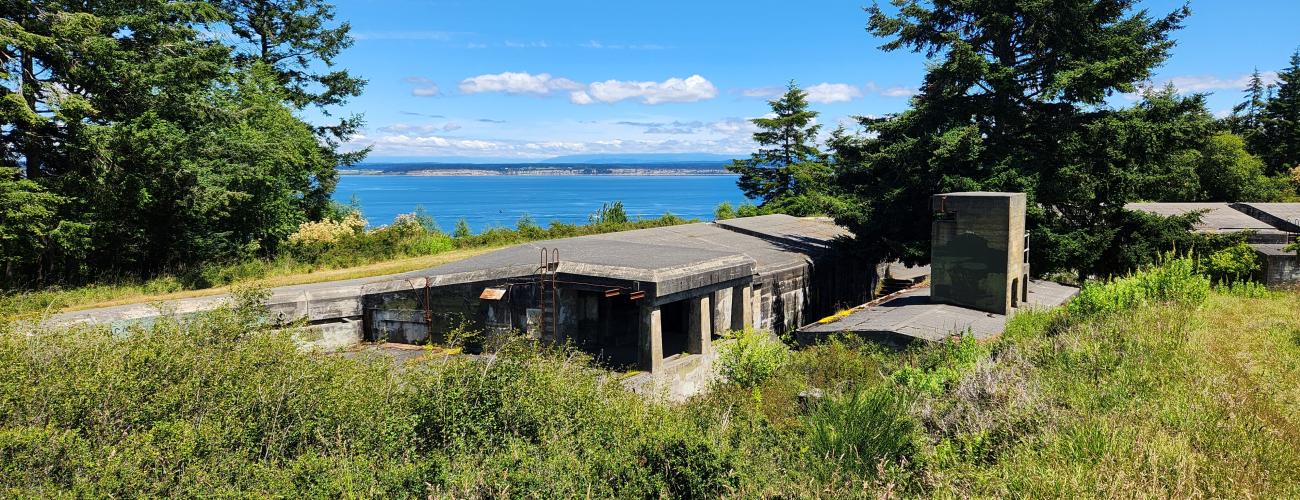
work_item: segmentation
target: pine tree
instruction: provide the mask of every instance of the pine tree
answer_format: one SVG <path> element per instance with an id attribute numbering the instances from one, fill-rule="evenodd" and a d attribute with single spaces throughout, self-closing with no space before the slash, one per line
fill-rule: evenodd
<path id="1" fill-rule="evenodd" d="M 1244 92 L 1245 96 L 1244 101 L 1234 106 L 1231 115 L 1228 120 L 1229 127 L 1232 132 L 1243 137 L 1250 143 L 1261 130 L 1261 116 L 1267 103 L 1270 89 L 1265 83 L 1259 70 L 1255 69 Z"/>
<path id="2" fill-rule="evenodd" d="M 1262 113 L 1261 130 L 1258 140 L 1253 143 L 1257 145 L 1257 152 L 1264 160 L 1270 173 L 1283 173 L 1300 165 L 1300 49 L 1291 56 L 1289 67 L 1278 73 L 1279 83 L 1274 94 L 1268 100 Z"/>
<path id="3" fill-rule="evenodd" d="M 818 113 L 808 109 L 807 93 L 791 80 L 783 96 L 769 102 L 773 116 L 757 118 L 750 120 L 759 130 L 752 135 L 760 148 L 747 159 L 734 161 L 727 169 L 739 174 L 738 185 L 747 197 L 760 200 L 763 206 L 769 209 L 782 204 L 798 212 L 812 209 L 794 206 L 793 199 L 807 195 L 816 190 L 819 176 L 808 171 L 824 173 L 826 157 L 814 144 L 820 127 L 815 121 Z"/>

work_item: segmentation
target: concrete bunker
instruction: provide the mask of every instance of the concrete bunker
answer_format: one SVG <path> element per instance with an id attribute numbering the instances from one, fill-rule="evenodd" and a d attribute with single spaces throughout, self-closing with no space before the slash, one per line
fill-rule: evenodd
<path id="1" fill-rule="evenodd" d="M 635 369 L 656 374 L 691 372 L 707 367 L 714 339 L 727 331 L 753 326 L 781 333 L 801 327 L 806 318 L 819 318 L 841 307 L 869 300 L 874 280 L 871 268 L 851 260 L 832 248 L 847 232 L 828 221 L 773 215 L 521 244 L 426 271 L 424 277 L 372 285 L 362 300 L 362 327 L 368 340 L 414 343 L 448 341 L 460 331 L 517 332 L 545 341 L 573 344 L 612 368 Z"/>

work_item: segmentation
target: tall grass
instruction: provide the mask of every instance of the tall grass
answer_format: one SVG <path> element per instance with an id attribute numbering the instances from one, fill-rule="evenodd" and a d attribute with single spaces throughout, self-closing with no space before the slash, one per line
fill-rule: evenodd
<path id="1" fill-rule="evenodd" d="M 1208 297 L 1211 286 L 1210 278 L 1202 274 L 1193 259 L 1185 257 L 1177 258 L 1167 257 L 1162 264 L 1135 272 L 1130 275 L 1105 281 L 1085 283 L 1077 297 L 1068 304 L 1070 314 L 1080 318 L 1132 309 L 1153 303 L 1176 302 L 1194 305 L 1201 303 Z"/>
<path id="2" fill-rule="evenodd" d="M 895 350 L 846 336 L 796 351 L 766 340 L 771 356 L 735 358 L 753 360 L 783 358 L 778 368 L 753 378 L 738 377 L 682 404 L 649 399 L 624 391 L 617 376 L 595 368 L 584 355 L 515 338 L 483 357 L 433 357 L 397 365 L 382 356 L 337 357 L 300 352 L 290 331 L 267 330 L 254 299 L 180 323 L 165 319 L 122 337 L 94 329 L 0 333 L 0 497 L 90 496 L 469 497 L 810 497 L 905 496 L 1018 497 L 1295 497 L 1300 494 L 1300 396 L 1300 311 L 1295 294 L 1210 288 L 1174 261 L 1117 285 L 1096 285 L 1085 299 L 1098 304 L 1016 314 L 999 340 L 982 344 L 968 338 Z"/>

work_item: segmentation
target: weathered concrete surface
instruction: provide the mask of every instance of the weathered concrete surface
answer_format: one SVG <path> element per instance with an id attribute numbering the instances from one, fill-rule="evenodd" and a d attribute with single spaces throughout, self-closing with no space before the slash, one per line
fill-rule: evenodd
<path id="1" fill-rule="evenodd" d="M 1266 223 L 1270 226 L 1284 232 L 1293 233 L 1300 233 L 1300 203 L 1270 203 L 1245 202 L 1230 204 L 1233 208 L 1249 216 Z M 1276 243 L 1285 243 L 1285 241 L 1280 241 Z"/>
<path id="2" fill-rule="evenodd" d="M 930 207 L 935 216 L 931 234 L 931 281 L 933 300 L 999 314 L 1006 314 L 1022 299 L 1022 284 L 1027 278 L 1025 263 L 1025 211 L 1026 197 L 1024 193 L 959 192 L 933 195 Z"/>
<path id="3" fill-rule="evenodd" d="M 1283 244 L 1250 244 L 1262 261 L 1261 278 L 1265 285 L 1272 286 L 1278 286 L 1293 285 L 1300 282 L 1300 260 L 1295 251 L 1288 251 L 1284 249 L 1287 245 Z"/>
<path id="4" fill-rule="evenodd" d="M 1211 234 L 1231 233 L 1245 231 L 1252 232 L 1247 241 L 1254 243 L 1281 243 L 1286 241 L 1286 233 L 1278 228 L 1252 215 L 1250 211 L 1237 208 L 1238 204 L 1204 202 L 1200 203 L 1132 203 L 1125 205 L 1126 209 L 1166 216 L 1183 215 L 1195 212 L 1202 212 L 1201 222 L 1194 226 L 1195 231 Z"/>
<path id="5" fill-rule="evenodd" d="M 302 339 L 311 348 L 336 349 L 363 341 L 420 343 L 443 342 L 459 328 L 502 335 L 518 332 L 550 341 L 571 341 L 616 366 L 639 366 L 655 372 L 663 369 L 665 321 L 659 306 L 690 307 L 675 335 L 689 331 L 687 351 L 698 354 L 710 353 L 713 334 L 752 325 L 781 332 L 798 328 L 807 317 L 818 317 L 846 304 L 862 303 L 870 292 L 871 273 L 840 257 L 832 248 L 847 232 L 829 222 L 776 215 L 727 221 L 723 224 L 701 223 L 528 243 L 425 270 L 379 277 L 275 288 L 268 303 L 274 323 L 308 322 L 311 332 Z M 49 319 L 50 323 L 104 323 L 119 326 L 149 321 L 163 314 L 185 315 L 216 308 L 231 299 L 227 295 L 170 301 L 162 309 L 146 303 L 60 314 Z M 542 249 L 559 250 L 559 262 L 545 273 L 559 285 L 554 291 L 539 279 Z M 495 300 L 479 297 L 488 287 L 498 291 Z"/>
<path id="6" fill-rule="evenodd" d="M 716 376 L 715 363 L 717 357 L 716 352 L 708 354 L 679 354 L 665 360 L 659 370 L 652 372 L 640 372 L 622 380 L 623 386 L 629 390 L 642 394 L 665 398 L 672 401 L 682 401 L 706 389 Z"/>
<path id="7" fill-rule="evenodd" d="M 905 344 L 914 340 L 939 341 L 954 335 L 969 334 L 980 340 L 989 339 L 1002 333 L 1008 316 L 944 303 L 932 302 L 929 287 L 923 287 L 902 293 L 899 297 L 879 305 L 862 308 L 843 318 L 826 324 L 812 324 L 800 330 L 800 337 L 806 340 L 831 333 L 844 332 L 856 333 L 875 340 L 893 344 Z M 1052 307 L 1062 304 L 1078 293 L 1078 289 L 1046 281 L 1030 280 L 1029 295 L 1022 308 Z"/>

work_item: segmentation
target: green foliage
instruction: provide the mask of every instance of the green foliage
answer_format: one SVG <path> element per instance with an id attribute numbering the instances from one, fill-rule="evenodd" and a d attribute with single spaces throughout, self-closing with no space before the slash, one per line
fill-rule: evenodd
<path id="1" fill-rule="evenodd" d="M 806 418 L 809 446 L 813 462 L 832 462 L 837 467 L 851 470 L 858 474 L 872 475 L 880 462 L 896 463 L 914 455 L 923 441 L 920 425 L 910 413 L 910 398 L 888 386 L 876 386 L 870 388 L 853 390 L 845 395 L 835 395 L 818 402 Z"/>
<path id="2" fill-rule="evenodd" d="M 464 217 L 457 220 L 452 236 L 457 239 L 466 238 L 472 235 L 472 231 L 466 219 Z"/>
<path id="3" fill-rule="evenodd" d="M 797 213 L 784 211 L 778 207 L 769 208 L 757 206 L 749 202 L 744 202 L 737 206 L 733 206 L 728 202 L 721 202 L 715 209 L 715 220 L 723 220 L 744 217 L 751 217 L 775 213 Z M 800 197 L 786 200 L 792 203 L 805 198 Z"/>
<path id="4" fill-rule="evenodd" d="M 1269 95 L 1257 120 L 1256 133 L 1251 136 L 1253 149 L 1264 161 L 1270 174 L 1290 174 L 1292 169 L 1300 166 L 1300 49 L 1291 55 L 1289 66 L 1278 72 L 1278 83 L 1275 92 Z"/>
<path id="5" fill-rule="evenodd" d="M 714 212 L 715 220 L 722 220 L 731 219 L 736 217 L 736 213 L 734 208 L 730 202 L 722 202 L 716 207 Z"/>
<path id="6" fill-rule="evenodd" d="M 0 167 L 0 263 L 4 268 L 0 281 L 0 286 L 12 284 L 14 266 L 39 259 L 50 243 L 51 234 L 54 230 L 55 216 L 58 205 L 62 200 L 57 196 L 47 192 L 34 182 L 20 177 L 15 169 Z"/>
<path id="7" fill-rule="evenodd" d="M 1300 368 L 1280 361 L 1300 356 L 1293 295 L 1240 284 L 1209 291 L 1197 308 L 1188 308 L 1196 270 L 1184 259 L 1139 279 L 1155 298 L 1119 314 L 1031 311 L 1015 314 L 1002 337 L 984 344 L 968 339 L 891 350 L 847 335 L 785 355 L 790 361 L 749 387 L 723 383 L 684 403 L 665 403 L 626 391 L 617 377 L 593 366 L 585 355 L 512 337 L 486 357 L 429 357 L 396 365 L 385 356 L 302 352 L 293 341 L 300 330 L 274 331 L 263 319 L 265 290 L 243 289 L 231 309 L 133 327 L 125 337 L 100 328 L 27 332 L 0 325 L 0 492 L 11 497 L 248 495 L 291 497 L 687 497 L 1026 496 L 1136 496 L 1210 490 L 1234 497 L 1293 497 L 1300 465 L 1291 445 Z"/>
<path id="8" fill-rule="evenodd" d="M 1127 276 L 1108 280 L 1085 283 L 1078 296 L 1069 302 L 1067 308 L 1071 315 L 1082 318 L 1104 314 L 1111 314 L 1134 309 L 1155 303 L 1174 303 L 1194 307 L 1205 301 L 1210 291 L 1211 280 L 1200 272 L 1195 261 L 1187 257 L 1175 258 L 1169 254 L 1161 265 L 1135 272 Z"/>
<path id="9" fill-rule="evenodd" d="M 752 217 L 766 214 L 767 213 L 763 208 L 748 202 L 743 202 L 736 209 L 736 217 Z"/>
<path id="10" fill-rule="evenodd" d="M 774 213 L 785 213 L 798 216 L 825 215 L 833 208 L 834 200 L 826 191 L 832 186 L 834 171 L 827 163 L 826 157 L 814 144 L 820 125 L 815 124 L 816 112 L 808 110 L 807 93 L 791 81 L 784 96 L 768 102 L 775 117 L 756 118 L 751 120 L 759 130 L 754 133 L 754 140 L 761 148 L 748 159 L 734 160 L 727 169 L 740 175 L 737 184 L 747 198 L 760 200 L 763 208 Z"/>
<path id="11" fill-rule="evenodd" d="M 1215 283 L 1228 284 L 1247 281 L 1254 277 L 1261 267 L 1257 253 L 1249 244 L 1242 242 L 1210 254 L 1199 262 L 1203 270 Z"/>
<path id="12" fill-rule="evenodd" d="M 1034 272 L 1075 271 L 1082 275 L 1119 273 L 1098 259 L 1098 250 L 1119 247 L 1112 239 L 1125 219 L 1122 206 L 1137 197 L 1150 175 L 1166 175 L 1168 159 L 1202 142 L 1212 122 L 1200 98 L 1178 99 L 1157 92 L 1148 94 L 1148 102 L 1128 111 L 1105 107 L 1106 96 L 1138 90 L 1133 83 L 1146 80 L 1175 44 L 1170 37 L 1190 12 L 1185 7 L 1155 18 L 1128 0 L 1095 0 L 1070 4 L 981 1 L 962 2 L 899 2 L 897 11 L 871 6 L 868 32 L 886 39 L 883 50 L 909 49 L 933 57 L 919 94 L 911 100 L 911 108 L 896 115 L 861 121 L 869 135 L 833 139 L 838 184 L 847 205 L 836 217 L 882 259 L 898 258 L 910 263 L 929 260 L 929 197 L 935 193 L 974 190 L 1026 192 Z"/>
<path id="13" fill-rule="evenodd" d="M 772 377 L 790 362 L 790 354 L 788 348 L 768 332 L 751 329 L 747 329 L 728 333 L 724 337 L 729 340 L 718 347 L 718 372 L 726 381 L 744 388 L 756 387 Z"/>
<path id="14" fill-rule="evenodd" d="M 314 128 L 293 113 L 307 103 L 332 106 L 360 90 L 359 81 L 338 70 L 321 76 L 313 72 L 321 62 L 328 68 L 334 56 L 350 43 L 346 26 L 327 27 L 331 9 L 325 2 L 99 2 L 71 4 L 41 0 L 16 4 L 3 12 L 4 35 L 0 36 L 10 63 L 0 75 L 0 167 L 23 167 L 26 179 L 61 203 L 32 205 L 55 211 L 38 241 L 8 263 L 8 286 L 83 283 L 105 271 L 145 278 L 185 265 L 272 255 L 301 222 L 329 216 L 337 166 L 358 160 L 363 153 L 338 153 L 337 146 L 359 122 L 352 117 L 335 127 Z M 229 31 L 234 36 L 212 38 L 209 33 Z M 246 49 L 258 47 L 256 58 Z"/>
<path id="15" fill-rule="evenodd" d="M 590 220 L 593 225 L 618 225 L 627 224 L 629 220 L 623 205 L 621 201 L 615 201 L 611 203 L 603 203 L 599 211 L 591 216 Z"/>
<path id="16" fill-rule="evenodd" d="M 988 354 L 987 349 L 979 344 L 972 335 L 962 334 L 951 342 L 945 342 L 937 346 L 921 350 L 913 355 L 917 356 L 914 363 L 900 368 L 892 373 L 891 377 L 898 387 L 914 392 L 933 394 L 941 394 L 963 376 L 979 360 Z"/>

